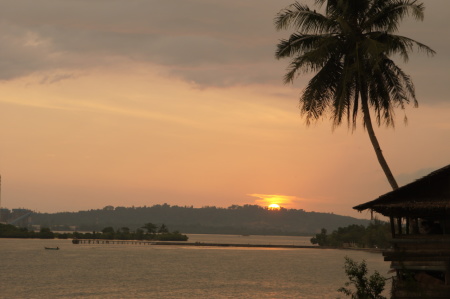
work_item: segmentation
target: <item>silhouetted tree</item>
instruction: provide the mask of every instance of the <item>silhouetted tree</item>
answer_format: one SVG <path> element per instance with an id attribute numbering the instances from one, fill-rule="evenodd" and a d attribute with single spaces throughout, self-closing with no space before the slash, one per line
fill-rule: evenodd
<path id="1" fill-rule="evenodd" d="M 146 229 L 147 230 L 147 234 L 155 234 L 157 232 L 158 226 L 150 222 L 148 223 L 146 223 L 142 228 Z"/>
<path id="2" fill-rule="evenodd" d="M 169 231 L 166 225 L 164 224 L 163 224 L 159 227 L 158 232 L 159 233 L 169 233 Z"/>
<path id="3" fill-rule="evenodd" d="M 54 233 L 47 227 L 43 227 L 42 229 L 41 227 L 39 234 L 39 238 L 44 239 L 53 239 L 54 237 Z"/>
<path id="4" fill-rule="evenodd" d="M 376 270 L 371 276 L 367 277 L 368 271 L 366 263 L 364 260 L 360 263 L 356 262 L 349 258 L 345 256 L 345 262 L 344 269 L 349 281 L 345 283 L 345 287 L 338 289 L 338 291 L 343 293 L 348 296 L 354 299 L 385 299 L 387 298 L 381 295 L 384 290 L 386 279 L 379 274 Z M 349 286 L 353 286 L 355 290 L 352 288 L 348 288 Z"/>
<path id="5" fill-rule="evenodd" d="M 327 230 L 323 228 L 321 229 L 321 234 L 316 234 L 316 236 L 310 239 L 312 244 L 317 244 L 320 246 L 324 246 L 329 245 L 327 241 Z"/>
<path id="6" fill-rule="evenodd" d="M 286 83 L 291 83 L 300 72 L 316 72 L 314 76 L 309 82 L 300 98 L 301 111 L 306 117 L 307 124 L 319 119 L 328 113 L 333 117 L 333 127 L 339 126 L 345 120 L 355 129 L 358 113 L 362 113 L 363 126 L 367 131 L 379 162 L 392 188 L 397 190 L 398 186 L 382 153 L 372 125 L 370 109 L 374 112 L 378 126 L 383 123 L 387 126 L 394 126 L 394 108 L 399 106 L 402 110 L 412 100 L 417 107 L 417 102 L 414 87 L 410 77 L 391 59 L 397 55 L 407 61 L 411 50 L 415 47 L 429 54 L 436 53 L 430 48 L 412 39 L 394 34 L 403 18 L 410 15 L 417 19 L 422 20 L 424 16 L 424 5 L 416 0 L 315 0 L 316 5 L 325 6 L 325 15 L 297 2 L 278 13 L 275 22 L 276 28 L 280 30 L 292 27 L 297 31 L 288 38 L 281 40 L 276 51 L 276 58 L 292 57 L 287 73 L 284 79 Z"/>

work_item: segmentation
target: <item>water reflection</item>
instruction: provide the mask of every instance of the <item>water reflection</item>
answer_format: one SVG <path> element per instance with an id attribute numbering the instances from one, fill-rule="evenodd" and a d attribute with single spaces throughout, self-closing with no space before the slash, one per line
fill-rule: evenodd
<path id="1" fill-rule="evenodd" d="M 383 261 L 382 255 L 356 251 L 305 249 L 224 248 L 218 247 L 113 245 L 74 245 L 68 240 L 24 240 L 2 239 L 0 243 L 2 270 L 0 274 L 3 298 L 195 298 L 335 298 L 339 295 L 336 291 L 346 280 L 343 269 L 344 255 L 359 261 L 365 259 L 370 269 L 379 271 L 383 275 L 387 273 L 389 265 Z M 212 240 L 220 236 L 192 236 L 192 241 L 201 240 Z M 45 250 L 44 246 L 53 247 L 59 246 L 62 250 L 54 251 Z M 270 242 L 278 242 L 281 238 L 273 238 Z M 233 241 L 230 235 L 226 241 Z M 240 236 L 234 236 L 238 241 Z"/>

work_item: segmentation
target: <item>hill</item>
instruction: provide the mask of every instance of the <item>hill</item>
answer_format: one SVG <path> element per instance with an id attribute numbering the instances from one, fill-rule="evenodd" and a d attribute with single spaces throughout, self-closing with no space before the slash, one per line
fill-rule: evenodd
<path id="1" fill-rule="evenodd" d="M 175 230 L 185 233 L 230 234 L 296 235 L 312 235 L 320 232 L 322 228 L 331 231 L 353 224 L 362 225 L 368 225 L 370 221 L 361 219 L 329 213 L 307 212 L 303 210 L 291 209 L 270 210 L 256 205 L 248 205 L 240 206 L 234 205 L 227 208 L 221 208 L 210 206 L 200 208 L 173 206 L 165 204 L 148 207 L 116 207 L 108 206 L 103 209 L 76 212 L 46 213 L 34 213 L 31 218 L 30 225 L 38 225 L 56 230 L 98 231 L 109 226 L 116 228 L 126 227 L 133 230 L 142 226 L 142 223 L 152 222 L 158 225 L 164 224 Z"/>

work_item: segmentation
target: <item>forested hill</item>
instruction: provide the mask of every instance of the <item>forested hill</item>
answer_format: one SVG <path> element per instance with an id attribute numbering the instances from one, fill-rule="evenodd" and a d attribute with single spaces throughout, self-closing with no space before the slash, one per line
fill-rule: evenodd
<path id="1" fill-rule="evenodd" d="M 108 206 L 103 209 L 75 212 L 67 212 L 50 214 L 44 213 L 36 213 L 31 216 L 32 224 L 48 227 L 54 230 L 62 230 L 75 229 L 79 231 L 97 231 L 109 226 L 116 228 L 126 227 L 132 229 L 140 228 L 144 223 L 150 222 L 158 225 L 165 224 L 173 230 L 177 230 L 183 233 L 208 233 L 231 234 L 304 235 L 319 233 L 322 228 L 332 231 L 338 228 L 354 224 L 367 225 L 370 221 L 327 213 L 307 212 L 303 210 L 291 209 L 271 210 L 255 205 L 248 205 L 240 206 L 234 205 L 227 208 L 209 207 L 196 208 L 190 207 L 171 206 L 166 204 L 149 207 L 116 207 Z"/>

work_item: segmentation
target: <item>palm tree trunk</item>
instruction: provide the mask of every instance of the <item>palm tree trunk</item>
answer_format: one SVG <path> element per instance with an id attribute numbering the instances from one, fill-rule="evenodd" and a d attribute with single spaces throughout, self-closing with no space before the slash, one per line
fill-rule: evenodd
<path id="1" fill-rule="evenodd" d="M 372 125 L 369 109 L 366 96 L 362 95 L 362 109 L 364 117 L 364 123 L 368 133 L 370 139 L 376 154 L 378 161 L 382 168 L 391 186 L 394 190 L 398 189 L 398 185 L 383 155 Z"/>

